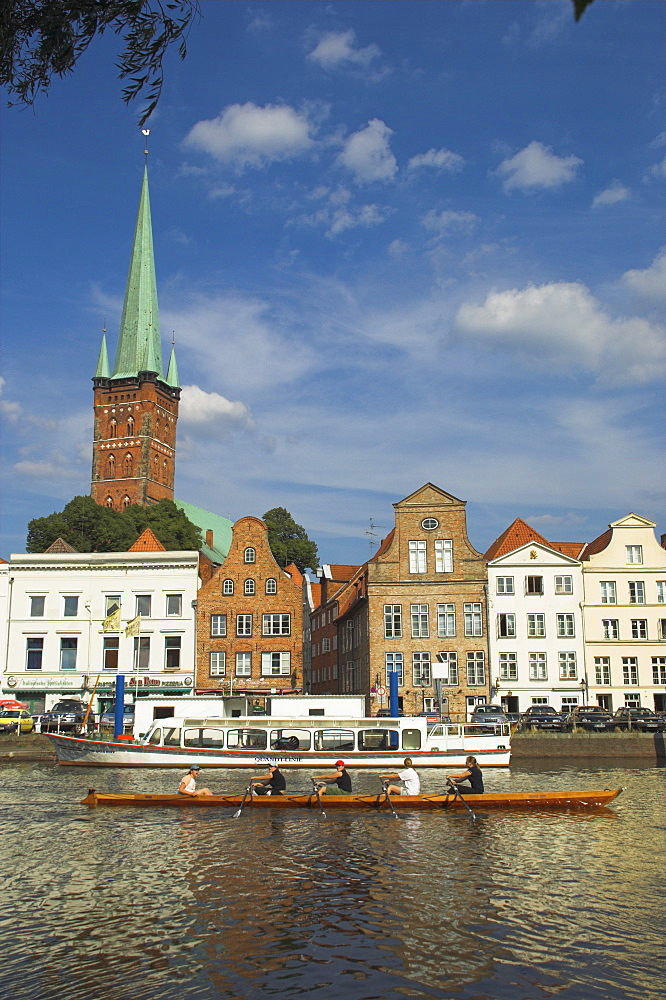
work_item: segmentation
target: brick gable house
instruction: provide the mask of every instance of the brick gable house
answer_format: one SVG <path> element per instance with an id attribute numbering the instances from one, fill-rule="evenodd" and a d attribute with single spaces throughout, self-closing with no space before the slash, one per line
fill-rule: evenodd
<path id="1" fill-rule="evenodd" d="M 279 567 L 269 547 L 267 525 L 257 517 L 248 516 L 240 519 L 233 526 L 231 544 L 226 558 L 209 581 L 199 589 L 197 611 L 197 691 L 246 694 L 258 698 L 276 693 L 301 692 L 303 685 L 303 611 L 302 578 L 298 573 L 291 575 Z"/>

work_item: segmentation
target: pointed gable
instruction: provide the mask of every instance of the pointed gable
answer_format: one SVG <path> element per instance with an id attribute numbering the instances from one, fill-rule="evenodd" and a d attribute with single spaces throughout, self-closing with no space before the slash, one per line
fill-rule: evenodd
<path id="1" fill-rule="evenodd" d="M 537 542 L 549 547 L 553 547 L 541 534 L 520 518 L 516 518 L 512 524 L 494 541 L 486 552 L 484 558 L 490 561 L 508 553 L 521 546 L 533 542 Z"/>
<path id="2" fill-rule="evenodd" d="M 61 537 L 58 537 L 45 551 L 45 553 L 53 554 L 56 553 L 75 553 L 78 551 Z"/>
<path id="3" fill-rule="evenodd" d="M 165 547 L 159 540 L 150 528 L 146 528 L 140 536 L 128 550 L 131 552 L 145 552 L 166 551 Z"/>
<path id="4" fill-rule="evenodd" d="M 459 499 L 439 488 L 431 483 L 426 483 L 412 494 L 392 506 L 394 507 L 413 506 L 430 506 L 433 504 L 444 504 L 449 503 L 453 505 L 465 505 L 465 501 Z"/>

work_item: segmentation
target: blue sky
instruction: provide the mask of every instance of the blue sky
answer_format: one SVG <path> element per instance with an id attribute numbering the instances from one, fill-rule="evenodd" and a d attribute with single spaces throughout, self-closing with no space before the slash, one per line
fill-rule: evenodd
<path id="1" fill-rule="evenodd" d="M 369 519 L 383 536 L 393 524 L 392 504 L 428 481 L 467 501 L 470 540 L 481 551 L 518 515 L 553 540 L 587 540 L 631 510 L 659 521 L 664 508 L 662 385 L 665 365 L 664 106 L 663 3 L 598 0 L 575 25 L 569 0 L 525 1 L 278 3 L 205 3 L 185 61 L 169 58 L 164 93 L 151 122 L 149 169 L 162 336 L 165 352 L 174 331 L 183 393 L 178 430 L 176 496 L 234 519 L 284 505 L 317 542 L 323 562 L 361 562 L 369 556 Z M 114 352 L 144 163 L 136 108 L 122 104 L 114 67 L 116 39 L 95 42 L 75 71 L 29 111 L 3 110 L 2 207 L 2 556 L 24 549 L 27 520 L 50 513 L 90 487 L 93 375 L 104 324 Z"/>

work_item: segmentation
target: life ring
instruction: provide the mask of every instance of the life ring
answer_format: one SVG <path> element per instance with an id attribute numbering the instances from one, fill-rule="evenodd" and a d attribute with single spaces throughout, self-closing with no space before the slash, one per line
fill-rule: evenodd
<path id="1" fill-rule="evenodd" d="M 18 681 L 17 677 L 13 675 L 10 675 L 7 679 L 7 685 L 10 687 L 14 687 L 17 685 Z"/>

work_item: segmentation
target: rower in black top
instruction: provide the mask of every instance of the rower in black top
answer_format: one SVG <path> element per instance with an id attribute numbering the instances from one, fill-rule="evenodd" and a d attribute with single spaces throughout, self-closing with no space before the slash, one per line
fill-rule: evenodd
<path id="1" fill-rule="evenodd" d="M 449 783 L 462 786 L 461 789 L 466 794 L 484 794 L 484 786 L 482 773 L 474 756 L 468 756 L 465 763 L 467 769 L 464 773 L 457 775 L 447 775 L 447 779 Z"/>
<path id="2" fill-rule="evenodd" d="M 283 774 L 275 764 L 269 764 L 269 770 L 268 774 L 251 779 L 251 783 L 253 793 L 261 795 L 281 795 L 286 789 L 286 780 Z"/>
<path id="3" fill-rule="evenodd" d="M 338 760 L 335 764 L 336 771 L 332 774 L 322 775 L 313 779 L 319 788 L 319 795 L 327 794 L 331 795 L 335 794 L 340 795 L 352 794 L 352 785 L 351 778 L 345 768 L 345 764 L 342 760 Z"/>

